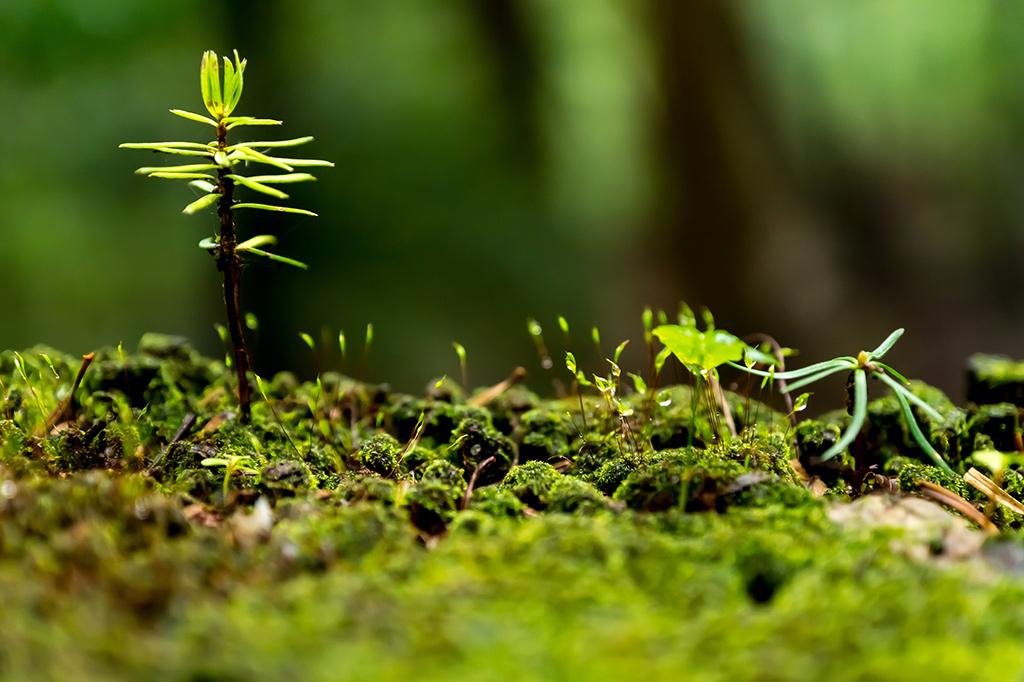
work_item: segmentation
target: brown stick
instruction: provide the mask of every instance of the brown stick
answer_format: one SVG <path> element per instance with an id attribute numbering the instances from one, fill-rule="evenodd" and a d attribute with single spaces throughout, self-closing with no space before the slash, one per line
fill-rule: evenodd
<path id="1" fill-rule="evenodd" d="M 478 474 L 488 465 L 495 461 L 495 457 L 491 456 L 479 463 L 472 474 L 467 486 L 467 488 L 460 506 L 460 510 L 464 511 L 468 508 Z"/>
<path id="2" fill-rule="evenodd" d="M 507 379 L 485 390 L 469 399 L 468 403 L 475 407 L 482 407 L 516 384 L 521 382 L 526 376 L 526 370 L 522 367 L 517 367 Z"/>
<path id="3" fill-rule="evenodd" d="M 232 209 L 234 184 L 227 176 L 231 169 L 220 166 L 218 170 L 218 190 L 221 194 L 217 210 L 220 221 L 219 248 L 217 266 L 224 276 L 224 296 L 226 308 L 227 326 L 231 340 L 238 383 L 240 418 L 244 423 L 250 420 L 251 389 L 248 380 L 248 373 L 251 369 L 249 356 L 246 348 L 240 308 L 240 287 L 241 263 L 236 250 L 237 240 Z M 217 128 L 218 146 L 222 153 L 226 146 L 227 127 L 221 122 Z"/>
<path id="4" fill-rule="evenodd" d="M 1021 502 L 1014 498 L 993 481 L 976 469 L 972 467 L 964 476 L 964 480 L 980 491 L 1017 514 L 1024 514 L 1024 506 Z"/>
<path id="5" fill-rule="evenodd" d="M 70 406 L 74 394 L 81 382 L 87 369 L 95 357 L 95 353 L 90 353 L 83 356 L 83 361 L 77 374 L 70 391 L 62 402 L 58 406 L 48 417 L 44 425 L 43 434 L 48 434 L 64 416 Z"/>
<path id="6" fill-rule="evenodd" d="M 978 525 L 980 529 L 988 533 L 999 533 L 998 528 L 985 516 L 965 499 L 953 492 L 934 483 L 920 480 L 916 482 L 922 495 L 928 498 L 946 505 L 962 513 Z"/>
<path id="7" fill-rule="evenodd" d="M 181 425 L 169 443 L 161 451 L 145 469 L 145 473 L 150 474 L 159 463 L 170 449 L 182 439 L 191 429 L 196 424 L 197 418 L 195 414 L 190 413 L 185 416 Z"/>

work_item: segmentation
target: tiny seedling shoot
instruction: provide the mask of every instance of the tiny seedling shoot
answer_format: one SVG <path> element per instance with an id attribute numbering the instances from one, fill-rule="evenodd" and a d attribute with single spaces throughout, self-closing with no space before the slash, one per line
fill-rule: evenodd
<path id="1" fill-rule="evenodd" d="M 940 469 L 952 475 L 951 469 L 925 437 L 911 409 L 911 402 L 937 422 L 942 418 L 936 411 L 916 396 L 907 388 L 908 380 L 890 366 L 879 361 L 893 346 L 905 330 L 901 328 L 891 333 L 883 343 L 871 352 L 860 351 L 857 357 L 847 356 L 837 358 L 792 371 L 778 372 L 757 370 L 731 362 L 732 366 L 763 377 L 782 379 L 789 382 L 785 392 L 792 392 L 833 374 L 844 371 L 851 371 L 852 398 L 851 423 L 839 440 L 822 455 L 822 459 L 827 460 L 839 454 L 851 445 L 863 427 L 867 414 L 867 377 L 869 373 L 890 387 L 896 398 L 911 435 L 922 449 Z"/>
<path id="2" fill-rule="evenodd" d="M 248 379 L 251 366 L 245 342 L 240 302 L 241 254 L 248 254 L 305 269 L 306 264 L 262 249 L 277 242 L 273 235 L 257 235 L 239 243 L 235 225 L 235 211 L 249 209 L 316 216 L 307 210 L 263 203 L 240 202 L 235 199 L 235 189 L 240 186 L 280 200 L 288 199 L 288 195 L 273 185 L 315 180 L 314 176 L 304 172 L 295 172 L 295 168 L 335 165 L 322 160 L 283 158 L 266 154 L 267 150 L 297 146 L 312 141 L 312 136 L 283 140 L 228 143 L 228 132 L 242 126 L 280 125 L 281 121 L 232 114 L 241 98 L 246 61 L 234 51 L 234 63 L 225 56 L 223 83 L 219 71 L 219 59 L 215 52 L 207 50 L 202 57 L 200 73 L 201 93 L 209 116 L 176 109 L 170 111 L 184 118 L 211 126 L 215 132 L 215 139 L 207 143 L 187 142 L 127 143 L 120 145 L 125 148 L 144 149 L 175 155 L 198 157 L 200 162 L 173 166 L 139 168 L 136 172 L 150 177 L 184 180 L 204 194 L 184 208 L 183 213 L 190 215 L 215 204 L 219 223 L 215 234 L 202 240 L 198 245 L 215 256 L 218 270 L 223 273 L 227 324 L 233 352 L 233 362 L 237 375 L 241 420 L 248 421 L 250 414 L 251 390 Z M 273 167 L 274 174 L 241 176 L 238 166 L 258 163 Z"/>
<path id="3" fill-rule="evenodd" d="M 665 347 L 654 360 L 655 376 L 665 361 L 667 352 L 675 356 L 698 382 L 698 391 L 703 395 L 711 422 L 712 433 L 717 437 L 719 430 L 716 404 L 721 406 L 730 432 L 735 436 L 735 427 L 719 383 L 717 368 L 723 364 L 745 358 L 764 363 L 773 363 L 773 358 L 748 345 L 737 337 L 721 329 L 716 329 L 713 316 L 705 308 L 703 315 L 706 332 L 698 331 L 696 318 L 689 306 L 683 304 L 679 317 L 679 325 L 662 324 L 652 330 L 651 334 L 659 339 Z M 645 316 L 645 331 L 652 322 Z"/>

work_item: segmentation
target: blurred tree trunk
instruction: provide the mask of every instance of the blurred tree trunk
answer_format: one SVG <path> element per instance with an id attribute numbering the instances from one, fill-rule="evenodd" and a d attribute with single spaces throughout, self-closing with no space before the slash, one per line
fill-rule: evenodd
<path id="1" fill-rule="evenodd" d="M 752 258 L 760 230 L 770 223 L 771 205 L 778 203 L 786 175 L 774 134 L 758 101 L 758 92 L 734 4 L 723 0 L 682 2 L 647 0 L 646 11 L 662 101 L 656 141 L 661 180 L 655 241 L 649 252 L 670 260 L 658 266 L 679 274 L 676 284 L 683 297 L 751 323 L 758 323 L 757 274 Z"/>
<path id="2" fill-rule="evenodd" d="M 501 110 L 506 113 L 508 136 L 507 153 L 510 158 L 518 161 L 530 170 L 535 170 L 540 160 L 540 135 L 537 103 L 540 62 L 536 37 L 530 26 L 530 14 L 522 0 L 489 0 L 485 2 L 472 1 L 465 5 L 480 35 L 482 52 L 494 74 L 495 94 L 501 101 Z"/>

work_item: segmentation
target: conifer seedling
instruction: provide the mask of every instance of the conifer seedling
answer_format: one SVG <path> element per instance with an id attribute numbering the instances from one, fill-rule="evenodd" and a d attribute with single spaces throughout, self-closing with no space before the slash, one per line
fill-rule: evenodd
<path id="1" fill-rule="evenodd" d="M 215 139 L 207 143 L 187 142 L 126 143 L 119 147 L 150 150 L 173 155 L 198 157 L 198 162 L 172 166 L 140 168 L 135 172 L 149 177 L 184 180 L 204 194 L 184 208 L 183 213 L 190 215 L 215 205 L 219 223 L 215 234 L 202 240 L 198 245 L 215 256 L 218 270 L 223 273 L 227 324 L 238 381 L 239 406 L 242 420 L 248 420 L 250 413 L 251 389 L 247 378 L 251 368 L 245 342 L 240 300 L 241 255 L 246 254 L 305 269 L 304 263 L 267 251 L 263 248 L 276 243 L 276 236 L 258 235 L 242 241 L 238 240 L 235 224 L 236 210 L 249 209 L 315 216 L 311 211 L 267 203 L 239 202 L 235 197 L 235 190 L 240 187 L 283 201 L 289 196 L 274 185 L 316 180 L 314 176 L 304 172 L 296 172 L 296 168 L 335 165 L 325 160 L 287 158 L 270 155 L 267 151 L 301 145 L 314 139 L 308 136 L 285 140 L 238 142 L 228 143 L 228 133 L 242 126 L 265 126 L 282 124 L 278 120 L 232 115 L 241 97 L 246 62 L 234 51 L 234 63 L 225 56 L 223 81 L 219 71 L 219 59 L 214 51 L 206 51 L 201 59 L 200 80 L 202 97 L 209 116 L 176 109 L 171 110 L 173 114 L 213 127 Z M 273 173 L 264 175 L 242 175 L 240 171 L 251 163 L 273 167 Z"/>
<path id="2" fill-rule="evenodd" d="M 911 404 L 917 407 L 931 419 L 937 422 L 943 418 L 937 411 L 911 392 L 908 380 L 889 365 L 880 361 L 902 335 L 905 329 L 899 328 L 893 332 L 873 351 L 860 351 L 856 357 L 846 356 L 815 364 L 796 370 L 781 372 L 758 370 L 729 361 L 730 366 L 770 379 L 785 379 L 789 383 L 785 390 L 791 392 L 839 372 L 850 371 L 849 386 L 851 423 L 837 442 L 821 455 L 821 460 L 827 460 L 845 451 L 855 440 L 866 420 L 868 403 L 867 376 L 872 376 L 886 384 L 893 392 L 912 438 L 939 469 L 951 475 L 953 471 L 924 435 L 912 410 Z"/>

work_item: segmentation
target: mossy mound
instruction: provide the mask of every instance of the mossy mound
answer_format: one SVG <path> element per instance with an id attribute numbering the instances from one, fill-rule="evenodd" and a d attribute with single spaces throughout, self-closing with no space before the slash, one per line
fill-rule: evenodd
<path id="1" fill-rule="evenodd" d="M 1024 545 L 1019 537 L 1020 518 L 925 461 L 887 397 L 871 402 L 868 425 L 850 453 L 825 463 L 819 459 L 847 422 L 841 413 L 798 425 L 746 396 L 725 393 L 738 434 L 732 437 L 686 386 L 661 389 L 660 399 L 633 393 L 614 406 L 596 399 L 545 401 L 519 386 L 478 403 L 449 381 L 437 383 L 420 399 L 330 373 L 306 383 L 285 372 L 266 381 L 247 425 L 235 418 L 230 375 L 177 338 L 149 337 L 135 354 L 105 350 L 73 395 L 69 386 L 80 362 L 51 350 L 21 353 L 23 377 L 9 353 L 0 355 L 4 397 L 0 423 L 0 680 L 241 679 L 624 679 L 640 675 L 670 679 L 905 679 L 907 672 L 944 679 L 1005 679 L 1024 669 L 1017 643 L 1024 634 Z M 955 406 L 927 385 L 912 389 L 943 417 L 934 423 L 917 415 L 930 441 L 961 474 L 973 449 L 1016 443 L 1020 427 L 1014 404 Z M 931 502 L 910 498 L 956 526 L 901 525 L 903 497 L 870 513 L 839 515 L 882 489 L 916 495 L 922 481 L 941 485 L 987 512 L 1004 533 L 990 541 Z M 1011 468 L 1000 481 L 1012 496 L 1024 494 L 1024 478 Z M 900 666 L 878 652 L 899 651 Z"/>

